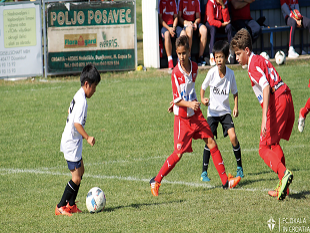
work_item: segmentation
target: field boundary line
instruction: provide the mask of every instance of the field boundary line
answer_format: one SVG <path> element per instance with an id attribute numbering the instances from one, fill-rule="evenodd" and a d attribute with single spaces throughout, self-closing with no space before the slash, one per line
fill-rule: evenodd
<path id="1" fill-rule="evenodd" d="M 58 176 L 67 176 L 71 177 L 71 174 L 69 173 L 56 172 L 48 171 L 48 168 L 42 169 L 43 170 L 35 169 L 24 169 L 4 168 L 0 168 L 0 175 L 4 175 L 21 173 L 36 174 L 40 174 Z M 137 178 L 129 176 L 128 177 L 116 176 L 96 175 L 84 174 L 83 177 L 86 177 L 98 179 L 113 179 L 125 181 L 145 182 L 149 183 L 149 179 L 145 179 Z M 217 188 L 221 188 L 221 186 L 214 186 L 209 184 L 203 183 L 188 182 L 180 181 L 175 181 L 163 180 L 162 183 L 167 184 L 178 185 L 182 185 L 192 187 L 197 187 L 195 188 L 201 187 L 211 189 Z M 262 192 L 266 192 L 270 190 L 271 189 L 261 188 L 247 188 L 239 187 L 235 189 L 231 189 L 234 191 L 241 191 L 258 192 L 256 191 Z M 289 191 L 292 193 L 297 193 L 297 191 L 291 190 Z"/>

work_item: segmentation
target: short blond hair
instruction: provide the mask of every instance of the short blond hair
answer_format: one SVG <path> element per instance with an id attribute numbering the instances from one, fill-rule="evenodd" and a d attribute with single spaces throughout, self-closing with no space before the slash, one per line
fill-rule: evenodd
<path id="1" fill-rule="evenodd" d="M 247 47 L 252 51 L 252 39 L 250 34 L 244 27 L 237 32 L 231 41 L 231 45 L 230 45 L 232 50 L 240 49 L 243 50 Z"/>

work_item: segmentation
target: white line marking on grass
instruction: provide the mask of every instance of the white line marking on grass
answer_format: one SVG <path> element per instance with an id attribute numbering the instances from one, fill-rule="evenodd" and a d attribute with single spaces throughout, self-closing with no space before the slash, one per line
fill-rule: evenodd
<path id="1" fill-rule="evenodd" d="M 41 174 L 57 176 L 71 176 L 71 174 L 69 173 L 53 172 L 46 170 L 49 168 L 44 168 L 43 170 L 33 169 L 20 169 L 4 168 L 0 168 L 0 175 L 4 175 L 22 173 L 37 174 Z M 145 182 L 149 183 L 149 179 L 143 179 L 132 177 L 113 176 L 97 175 L 84 174 L 83 176 L 98 179 L 114 179 L 124 181 L 130 181 Z M 217 188 L 221 188 L 221 186 L 214 186 L 204 183 L 187 182 L 181 181 L 173 181 L 163 180 L 162 183 L 170 184 L 175 185 L 181 185 L 198 188 L 199 187 L 211 189 Z M 263 192 L 266 192 L 270 190 L 270 189 L 263 188 L 265 189 L 253 188 L 244 188 L 240 187 L 231 190 L 238 191 Z M 298 193 L 297 191 L 291 190 L 289 191 L 292 193 Z"/>

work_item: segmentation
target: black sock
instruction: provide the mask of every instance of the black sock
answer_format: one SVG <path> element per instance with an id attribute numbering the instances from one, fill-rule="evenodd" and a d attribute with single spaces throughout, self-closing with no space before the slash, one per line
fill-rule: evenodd
<path id="1" fill-rule="evenodd" d="M 61 200 L 57 206 L 59 208 L 63 206 L 66 206 L 67 205 L 67 201 L 71 199 L 72 195 L 74 194 L 77 189 L 77 185 L 71 180 L 67 183 L 67 185 L 65 189 L 62 197 Z"/>
<path id="2" fill-rule="evenodd" d="M 203 167 L 202 171 L 205 172 L 203 171 L 207 171 L 210 158 L 210 150 L 207 146 L 206 144 L 204 149 L 203 156 Z"/>
<path id="3" fill-rule="evenodd" d="M 237 164 L 238 167 L 242 167 L 241 154 L 241 150 L 239 142 L 238 143 L 235 147 L 233 145 L 233 149 Z"/>
<path id="4" fill-rule="evenodd" d="M 80 184 L 79 184 L 76 189 L 76 190 L 72 196 L 71 197 L 69 201 L 69 205 L 72 206 L 75 204 L 75 201 L 79 190 Z"/>

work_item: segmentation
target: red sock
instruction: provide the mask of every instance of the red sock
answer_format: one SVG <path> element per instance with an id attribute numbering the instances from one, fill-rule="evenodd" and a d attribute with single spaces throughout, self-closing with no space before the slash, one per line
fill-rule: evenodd
<path id="1" fill-rule="evenodd" d="M 306 118 L 306 115 L 309 113 L 310 109 L 310 98 L 309 98 L 306 103 L 304 108 L 301 109 L 300 113 L 303 118 Z"/>
<path id="2" fill-rule="evenodd" d="M 213 162 L 217 170 L 223 185 L 225 185 L 228 179 L 228 178 L 226 174 L 224 164 L 220 151 L 218 149 L 217 144 L 214 148 L 210 149 L 211 157 L 212 155 Z"/>
<path id="3" fill-rule="evenodd" d="M 283 151 L 280 145 L 278 144 L 274 145 L 272 145 L 271 148 L 273 152 L 277 154 L 278 158 L 284 166 L 285 168 L 285 159 Z M 283 175 L 280 174 L 282 173 L 278 174 L 279 179 L 281 180 L 283 176 Z"/>
<path id="4" fill-rule="evenodd" d="M 259 150 L 259 154 L 260 156 L 269 167 L 276 173 L 277 173 L 280 180 L 283 178 L 286 168 L 279 158 L 282 155 L 278 155 L 276 152 L 278 148 L 277 147 L 276 151 L 271 150 L 271 147 L 269 146 L 260 146 Z M 283 154 L 283 151 L 281 150 L 282 151 L 281 153 Z M 284 158 L 284 155 L 283 156 Z"/>
<path id="5" fill-rule="evenodd" d="M 155 177 L 155 181 L 161 183 L 161 182 L 163 178 L 164 177 L 169 174 L 169 172 L 173 169 L 176 164 L 180 159 L 178 155 L 174 152 L 166 159 L 166 160 L 159 172 L 157 176 Z"/>

